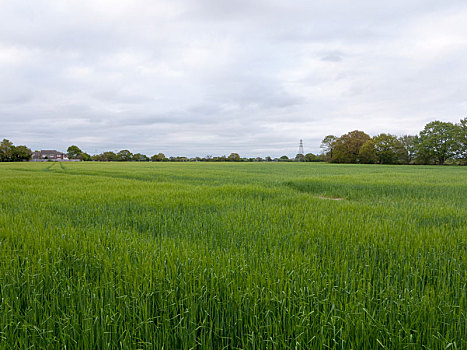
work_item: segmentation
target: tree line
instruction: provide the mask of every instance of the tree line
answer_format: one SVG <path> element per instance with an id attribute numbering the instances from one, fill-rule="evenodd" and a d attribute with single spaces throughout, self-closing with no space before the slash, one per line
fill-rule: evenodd
<path id="1" fill-rule="evenodd" d="M 237 153 L 232 153 L 228 156 L 224 155 L 220 156 L 216 156 L 208 155 L 204 157 L 197 157 L 173 156 L 167 157 L 162 153 L 157 153 L 150 157 L 140 153 L 134 153 L 125 149 L 117 152 L 109 151 L 94 155 L 91 155 L 83 151 L 77 145 L 70 145 L 67 150 L 67 157 L 70 159 L 78 159 L 84 161 L 138 161 L 143 162 L 147 161 L 160 162 L 183 162 L 194 161 L 217 162 L 247 162 L 278 161 L 282 162 L 299 160 L 308 161 L 323 161 L 319 157 L 311 153 L 304 155 L 300 155 L 295 158 L 290 158 L 284 155 L 278 158 L 264 157 L 252 157 L 248 158 L 242 157 Z M 14 146 L 9 140 L 5 139 L 0 144 L 0 162 L 5 162 L 26 161 L 31 160 L 33 151 L 25 146 Z"/>
<path id="2" fill-rule="evenodd" d="M 392 134 L 384 133 L 371 137 L 363 131 L 354 130 L 339 137 L 328 135 L 322 141 L 321 147 L 324 151 L 323 154 L 326 161 L 334 163 L 392 164 L 433 164 L 442 165 L 447 163 L 454 164 L 467 164 L 467 117 L 457 123 L 435 121 L 428 123 L 418 135 L 406 135 L 398 137 Z"/>
<path id="3" fill-rule="evenodd" d="M 188 161 L 223 162 L 256 162 L 269 161 L 288 162 L 292 161 L 307 162 L 316 162 L 325 161 L 335 163 L 390 164 L 467 164 L 467 117 L 456 123 L 436 121 L 428 123 L 418 135 L 412 135 L 396 136 L 388 133 L 384 133 L 371 137 L 363 131 L 355 130 L 338 137 L 331 135 L 326 136 L 321 142 L 322 153 L 318 155 L 312 153 L 298 154 L 293 159 L 285 155 L 277 158 L 263 157 L 244 158 L 237 153 L 232 153 L 228 156 L 210 156 L 189 158 L 183 156 L 167 157 L 162 153 L 157 153 L 150 157 L 140 153 L 133 153 L 126 149 L 116 152 L 108 151 L 94 155 L 90 155 L 75 145 L 68 147 L 67 152 L 68 159 L 79 159 L 85 161 L 141 161 L 166 162 L 173 161 L 177 162 Z M 0 162 L 29 161 L 32 156 L 32 152 L 26 145 L 16 146 L 5 138 L 0 144 Z"/>
<path id="4" fill-rule="evenodd" d="M 210 162 L 251 162 L 274 161 L 295 161 L 295 158 L 289 159 L 286 155 L 278 158 L 264 157 L 249 157 L 251 158 L 242 157 L 237 153 L 232 153 L 228 156 L 224 155 L 220 156 L 216 156 L 208 155 L 204 157 L 196 157 L 174 156 L 166 157 L 164 153 L 158 153 L 150 157 L 140 153 L 133 154 L 127 149 L 116 152 L 109 151 L 94 155 L 91 156 L 81 151 L 77 146 L 73 145 L 68 148 L 67 152 L 69 159 L 80 159 L 86 161 L 141 161 L 164 162 L 187 162 L 191 161 Z M 318 157 L 310 153 L 304 156 L 303 159 L 307 161 L 320 161 Z"/>

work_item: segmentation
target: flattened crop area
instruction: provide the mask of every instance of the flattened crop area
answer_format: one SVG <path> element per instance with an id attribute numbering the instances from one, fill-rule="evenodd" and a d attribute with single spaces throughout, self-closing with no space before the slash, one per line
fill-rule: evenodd
<path id="1" fill-rule="evenodd" d="M 377 348 L 400 349 L 462 349 L 467 347 L 466 291 L 467 279 L 467 167 L 348 165 L 305 163 L 83 163 L 30 163 L 0 164 L 0 349 L 33 348 L 61 349 L 65 348 L 200 349 L 370 349 Z"/>

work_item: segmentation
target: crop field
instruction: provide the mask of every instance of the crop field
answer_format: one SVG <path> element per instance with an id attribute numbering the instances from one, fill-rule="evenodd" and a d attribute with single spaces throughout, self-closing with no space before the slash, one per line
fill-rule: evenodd
<path id="1" fill-rule="evenodd" d="M 326 349 L 467 349 L 467 167 L 340 165 L 313 163 L 87 163 L 0 163 L 0 349 Z"/>

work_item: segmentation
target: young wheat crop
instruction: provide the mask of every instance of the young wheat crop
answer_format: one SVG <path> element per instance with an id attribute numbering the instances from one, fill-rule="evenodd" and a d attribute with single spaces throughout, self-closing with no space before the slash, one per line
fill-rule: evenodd
<path id="1" fill-rule="evenodd" d="M 416 349 L 467 349 L 466 289 L 467 278 L 467 167 L 341 165 L 296 163 L 30 163 L 0 164 L 0 348 L 5 349 L 99 349 L 115 348 L 150 349 L 324 349 Z"/>

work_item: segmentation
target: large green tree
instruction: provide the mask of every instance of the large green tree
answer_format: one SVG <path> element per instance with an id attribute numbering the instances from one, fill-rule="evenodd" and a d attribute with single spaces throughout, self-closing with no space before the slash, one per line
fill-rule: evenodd
<path id="1" fill-rule="evenodd" d="M 91 160 L 91 156 L 87 153 L 83 152 L 78 146 L 74 145 L 70 146 L 69 146 L 67 150 L 67 154 L 69 159 L 79 159 L 84 161 L 88 161 Z"/>
<path id="2" fill-rule="evenodd" d="M 371 139 L 369 135 L 362 131 L 355 130 L 343 135 L 336 140 L 334 144 L 333 153 L 331 161 L 337 163 L 355 163 L 359 162 L 358 156 L 360 149 L 367 140 Z"/>
<path id="3" fill-rule="evenodd" d="M 298 153 L 297 155 L 296 153 L 295 160 L 295 161 L 304 162 L 305 160 L 305 155 L 300 153 Z"/>
<path id="4" fill-rule="evenodd" d="M 146 155 L 139 153 L 137 153 L 133 155 L 132 158 L 133 161 L 149 161 L 149 159 Z"/>
<path id="5" fill-rule="evenodd" d="M 338 139 L 336 136 L 332 135 L 327 135 L 322 141 L 320 147 L 321 148 L 322 148 L 325 155 L 325 157 L 328 161 L 332 160 L 334 147 L 335 147 L 335 144 Z"/>
<path id="6" fill-rule="evenodd" d="M 110 151 L 109 151 L 96 155 L 92 156 L 91 159 L 97 161 L 115 161 L 117 160 L 117 156 L 114 152 Z"/>
<path id="7" fill-rule="evenodd" d="M 457 154 L 456 127 L 454 124 L 449 122 L 434 121 L 427 124 L 416 139 L 416 147 L 419 160 L 423 163 L 433 163 L 443 165 L 445 161 Z"/>
<path id="8" fill-rule="evenodd" d="M 4 162 L 8 162 L 13 161 L 14 154 L 14 150 L 15 148 L 12 142 L 6 139 L 2 139 L 4 140 L 0 143 L 0 161 Z"/>
<path id="9" fill-rule="evenodd" d="M 19 146 L 14 146 L 13 153 L 13 161 L 26 161 L 30 160 L 32 156 L 32 152 L 27 146 L 21 145 Z"/>
<path id="10" fill-rule="evenodd" d="M 118 152 L 116 156 L 116 160 L 121 161 L 128 161 L 132 160 L 132 158 L 133 154 L 128 150 L 122 150 Z"/>
<path id="11" fill-rule="evenodd" d="M 154 154 L 151 158 L 151 161 L 166 161 L 168 160 L 164 154 L 163 153 L 159 153 L 155 155 Z"/>
<path id="12" fill-rule="evenodd" d="M 78 159 L 81 154 L 83 153 L 81 149 L 77 146 L 76 145 L 72 145 L 68 147 L 67 151 L 67 155 L 69 159 Z"/>
<path id="13" fill-rule="evenodd" d="M 236 162 L 241 161 L 241 158 L 239 154 L 237 153 L 231 153 L 227 158 L 228 161 L 234 161 Z"/>
<path id="14" fill-rule="evenodd" d="M 395 136 L 390 134 L 382 133 L 373 138 L 375 150 L 376 157 L 379 164 L 398 164 L 404 161 L 405 151 L 404 146 L 400 140 Z"/>
<path id="15" fill-rule="evenodd" d="M 404 154 L 402 159 L 403 163 L 407 164 L 411 164 L 414 159 L 416 154 L 415 141 L 415 136 L 411 135 L 406 135 L 399 137 L 399 141 L 400 141 L 402 145 L 404 150 Z"/>
<path id="16" fill-rule="evenodd" d="M 369 164 L 373 164 L 377 162 L 377 157 L 376 152 L 375 143 L 373 139 L 368 139 L 362 146 L 359 151 L 359 155 L 358 156 L 360 163 Z"/>
<path id="17" fill-rule="evenodd" d="M 318 157 L 315 154 L 311 153 L 307 153 L 304 157 L 306 162 L 315 162 L 319 161 Z"/>

